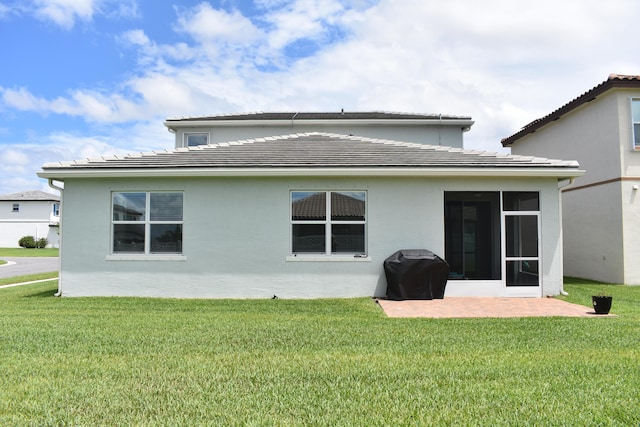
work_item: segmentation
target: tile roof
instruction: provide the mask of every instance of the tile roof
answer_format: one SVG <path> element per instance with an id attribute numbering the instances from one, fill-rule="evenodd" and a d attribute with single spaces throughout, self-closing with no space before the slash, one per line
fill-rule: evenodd
<path id="1" fill-rule="evenodd" d="M 459 116 L 436 114 L 423 114 L 392 112 L 375 111 L 367 112 L 352 112 L 342 111 L 340 112 L 259 112 L 206 116 L 202 116 L 179 118 L 169 118 L 165 121 L 171 123 L 177 122 L 200 121 L 237 121 L 260 120 L 338 120 L 448 120 L 471 120 L 470 116 Z"/>
<path id="2" fill-rule="evenodd" d="M 155 169 L 175 173 L 185 169 L 258 169 L 265 171 L 276 168 L 295 169 L 319 169 L 336 168 L 345 169 L 372 168 L 379 170 L 386 168 L 452 168 L 560 168 L 577 170 L 579 166 L 575 161 L 552 160 L 535 157 L 492 153 L 448 147 L 316 132 L 259 138 L 173 149 L 163 151 L 45 164 L 39 175 L 43 177 L 51 177 L 51 172 L 60 177 L 63 170 L 71 174 L 80 170 L 89 172 L 127 170 L 149 171 Z"/>
<path id="3" fill-rule="evenodd" d="M 59 196 L 48 193 L 41 191 L 26 191 L 22 192 L 0 195 L 0 201 L 58 201 L 60 200 Z"/>
<path id="4" fill-rule="evenodd" d="M 593 100 L 598 96 L 607 91 L 613 88 L 631 88 L 640 89 L 640 76 L 634 75 L 627 75 L 611 74 L 607 80 L 576 98 L 553 112 L 526 125 L 521 130 L 514 134 L 501 140 L 502 146 L 507 147 L 526 135 L 533 132 L 549 123 L 559 119 L 562 116 L 584 104 Z"/>

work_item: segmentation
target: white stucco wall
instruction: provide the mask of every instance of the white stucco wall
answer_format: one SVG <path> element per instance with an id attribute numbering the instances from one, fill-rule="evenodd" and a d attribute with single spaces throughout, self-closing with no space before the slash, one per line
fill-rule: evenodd
<path id="1" fill-rule="evenodd" d="M 58 247 L 58 227 L 49 227 L 53 221 L 58 219 L 52 216 L 54 202 L 50 201 L 40 201 L 23 200 L 19 201 L 0 201 L 0 247 L 13 248 L 19 247 L 18 240 L 25 236 L 32 236 L 36 239 L 47 238 L 49 247 Z M 19 212 L 13 212 L 12 208 L 15 203 L 19 204 Z"/>
<path id="2" fill-rule="evenodd" d="M 386 290 L 383 260 L 399 249 L 426 248 L 444 256 L 444 191 L 494 191 L 498 189 L 517 191 L 541 191 L 543 239 L 543 294 L 558 294 L 561 284 L 561 274 L 557 184 L 554 179 L 482 179 L 358 178 L 254 178 L 250 179 L 192 178 L 157 180 L 65 180 L 60 286 L 63 296 L 119 295 L 174 297 L 253 298 L 301 298 L 383 296 Z M 363 260 L 320 262 L 288 260 L 290 242 L 290 190 L 367 190 L 368 258 Z M 168 257 L 174 260 L 161 260 L 157 257 L 144 260 L 114 260 L 110 254 L 110 234 L 111 191 L 184 190 L 183 257 Z M 461 294 L 494 295 L 501 292 L 500 285 L 463 282 L 447 285 L 447 295 Z"/>
<path id="3" fill-rule="evenodd" d="M 199 127 L 179 129 L 176 134 L 176 147 L 185 146 L 184 134 L 191 132 L 199 133 L 204 132 L 209 134 L 210 143 L 218 143 L 253 138 L 309 132 L 323 132 L 383 139 L 388 139 L 426 144 L 447 146 L 463 148 L 463 133 L 460 126 L 416 125 L 397 125 L 387 124 L 383 126 L 367 125 L 332 125 L 308 124 L 300 121 L 291 126 L 257 126 L 235 127 L 223 127 L 207 128 Z"/>

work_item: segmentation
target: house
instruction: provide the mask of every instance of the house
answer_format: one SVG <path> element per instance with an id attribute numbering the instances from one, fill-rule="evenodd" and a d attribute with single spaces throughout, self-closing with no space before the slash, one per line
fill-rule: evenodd
<path id="1" fill-rule="evenodd" d="M 26 191 L 17 193 L 0 195 L 0 247 L 10 248 L 19 247 L 18 241 L 25 236 L 32 236 L 37 240 L 43 238 L 47 238 L 49 247 L 58 247 L 58 228 L 60 218 L 59 214 L 60 200 L 58 196 L 41 191 Z"/>
<path id="2" fill-rule="evenodd" d="M 176 148 L 155 152 L 46 164 L 38 174 L 57 187 L 64 183 L 63 200 L 60 294 L 64 296 L 100 295 L 223 298 L 303 298 L 385 296 L 386 288 L 383 261 L 399 249 L 429 249 L 448 260 L 452 273 L 445 295 L 510 296 L 538 297 L 558 294 L 562 288 L 560 201 L 559 186 L 582 173 L 577 162 L 472 151 L 445 145 L 457 143 L 472 124 L 470 118 L 413 116 L 390 113 L 361 113 L 348 124 L 341 114 L 315 114 L 315 122 L 270 124 L 278 131 L 290 130 L 285 134 L 251 138 L 259 131 L 270 134 L 269 116 L 278 123 L 280 115 L 270 116 L 259 113 L 254 117 L 243 115 L 166 120 L 166 124 L 176 136 Z M 409 141 L 373 137 L 376 131 L 388 136 L 385 120 Z M 198 130 L 207 144 L 191 143 L 189 134 Z M 220 131 L 237 139 L 217 143 Z M 356 129 L 371 136 L 354 135 Z"/>
<path id="3" fill-rule="evenodd" d="M 605 81 L 549 114 L 527 125 L 518 132 L 502 141 L 503 146 L 510 147 L 513 154 L 576 159 L 587 172 L 564 190 L 563 202 L 564 254 L 565 275 L 613 283 L 640 284 L 640 244 L 640 195 L 638 191 L 640 184 L 640 76 L 612 75 Z"/>

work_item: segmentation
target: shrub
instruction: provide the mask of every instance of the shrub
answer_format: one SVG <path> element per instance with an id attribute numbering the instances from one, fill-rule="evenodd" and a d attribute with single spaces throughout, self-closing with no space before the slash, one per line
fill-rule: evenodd
<path id="1" fill-rule="evenodd" d="M 23 247 L 24 248 L 36 248 L 36 242 L 33 236 L 23 236 L 19 241 L 19 246 Z"/>
<path id="2" fill-rule="evenodd" d="M 46 248 L 47 244 L 48 244 L 48 240 L 45 238 L 41 238 L 37 240 L 36 245 L 37 248 Z"/>

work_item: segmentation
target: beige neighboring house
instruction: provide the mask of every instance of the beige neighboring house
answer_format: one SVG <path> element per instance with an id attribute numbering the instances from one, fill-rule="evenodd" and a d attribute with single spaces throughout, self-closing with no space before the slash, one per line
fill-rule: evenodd
<path id="1" fill-rule="evenodd" d="M 37 240 L 43 238 L 48 239 L 48 247 L 59 247 L 60 200 L 58 196 L 41 191 L 26 191 L 17 193 L 0 195 L 0 247 L 10 248 L 19 247 L 18 241 L 25 236 L 32 236 Z"/>
<path id="2" fill-rule="evenodd" d="M 613 283 L 640 285 L 640 76 L 611 74 L 608 79 L 555 111 L 527 125 L 518 132 L 502 141 L 503 146 L 510 147 L 513 154 L 576 159 L 586 171 L 585 175 L 576 179 L 572 186 L 565 188 L 563 195 L 564 264 L 565 275 Z"/>
<path id="3" fill-rule="evenodd" d="M 155 152 L 46 164 L 38 174 L 57 188 L 64 182 L 59 294 L 63 296 L 135 296 L 211 298 L 318 298 L 384 296 L 387 290 L 383 261 L 400 249 L 428 249 L 444 257 L 452 269 L 445 296 L 501 296 L 540 297 L 562 292 L 562 265 L 559 187 L 583 173 L 577 162 L 464 150 L 463 135 L 474 124 L 470 117 L 375 112 L 295 113 L 242 114 L 165 120 L 165 125 L 175 136 L 174 148 Z"/>

